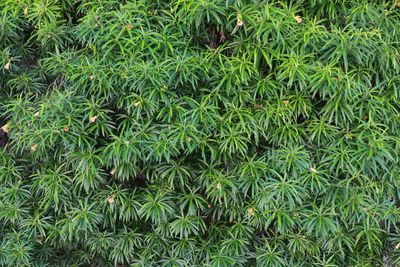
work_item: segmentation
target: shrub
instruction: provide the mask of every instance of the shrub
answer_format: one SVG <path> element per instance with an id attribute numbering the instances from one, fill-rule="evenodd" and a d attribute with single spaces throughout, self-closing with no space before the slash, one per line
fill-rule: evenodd
<path id="1" fill-rule="evenodd" d="M 398 1 L 335 0 L 262 1 L 258 0 L 156 0 L 2 0 L 0 4 L 1 123 L 0 182 L 0 266 L 384 266 L 400 265 L 400 167 L 399 162 L 400 130 L 400 10 Z"/>

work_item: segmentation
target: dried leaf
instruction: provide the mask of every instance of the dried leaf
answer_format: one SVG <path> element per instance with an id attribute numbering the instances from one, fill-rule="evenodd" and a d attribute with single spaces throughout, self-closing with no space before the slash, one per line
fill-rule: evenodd
<path id="1" fill-rule="evenodd" d="M 295 20 L 296 20 L 298 24 L 299 22 L 299 24 L 303 22 L 303 20 L 301 16 L 295 16 Z"/>
<path id="2" fill-rule="evenodd" d="M 8 133 L 9 131 L 8 125 L 6 124 L 4 125 L 0 128 L 4 131 L 2 132 Z"/>
<path id="3" fill-rule="evenodd" d="M 107 199 L 108 203 L 112 204 L 116 201 L 115 200 L 114 196 L 109 196 Z"/>
<path id="4" fill-rule="evenodd" d="M 9 70 L 11 67 L 11 61 L 8 61 L 4 66 L 3 68 L 6 70 Z"/>
<path id="5" fill-rule="evenodd" d="M 31 147 L 31 151 L 34 152 L 37 150 L 38 145 L 37 144 L 33 144 Z"/>
<path id="6" fill-rule="evenodd" d="M 243 22 L 241 13 L 238 13 L 237 16 L 237 26 L 240 27 L 244 25 L 244 22 Z"/>
<path id="7" fill-rule="evenodd" d="M 253 209 L 252 207 L 248 209 L 248 213 L 250 217 L 254 216 L 254 207 Z"/>
<path id="8" fill-rule="evenodd" d="M 90 117 L 89 119 L 91 123 L 97 122 L 96 121 L 98 117 L 97 115 Z"/>

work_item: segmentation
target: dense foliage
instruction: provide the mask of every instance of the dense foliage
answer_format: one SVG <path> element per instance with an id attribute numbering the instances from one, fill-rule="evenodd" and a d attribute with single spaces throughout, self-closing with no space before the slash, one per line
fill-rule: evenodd
<path id="1" fill-rule="evenodd" d="M 0 162 L 0 266 L 368 266 L 395 266 L 400 263 L 400 87 L 400 2 L 378 0 L 300 0 L 296 1 L 226 0 L 0 0 L 0 128 L 1 143 Z"/>

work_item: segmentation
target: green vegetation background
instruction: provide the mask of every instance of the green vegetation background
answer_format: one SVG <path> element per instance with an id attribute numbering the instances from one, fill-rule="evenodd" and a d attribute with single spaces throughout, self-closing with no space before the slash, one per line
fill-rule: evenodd
<path id="1" fill-rule="evenodd" d="M 400 135 L 400 10 L 398 1 L 333 0 L 263 1 L 163 0 L 1 0 L 0 5 L 0 142 L 0 266 L 361 266 L 395 266 L 400 263 L 400 167 L 399 163 Z"/>

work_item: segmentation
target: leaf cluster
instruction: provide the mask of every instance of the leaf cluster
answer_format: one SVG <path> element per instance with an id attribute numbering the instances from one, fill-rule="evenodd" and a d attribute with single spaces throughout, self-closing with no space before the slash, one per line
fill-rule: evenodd
<path id="1" fill-rule="evenodd" d="M 256 0 L 130 0 L 2 0 L 0 4 L 0 145 L 0 266 L 349 266 L 397 266 L 400 262 L 400 134 L 400 8 L 398 1 L 336 0 L 260 1 Z"/>

